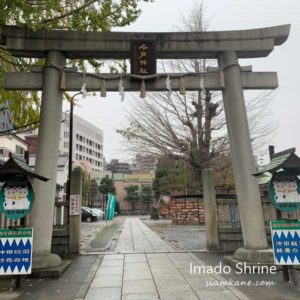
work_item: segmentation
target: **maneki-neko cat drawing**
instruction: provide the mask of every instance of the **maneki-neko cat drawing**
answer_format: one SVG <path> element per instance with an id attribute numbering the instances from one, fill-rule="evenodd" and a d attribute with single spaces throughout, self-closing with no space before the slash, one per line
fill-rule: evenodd
<path id="1" fill-rule="evenodd" d="M 274 181 L 273 184 L 274 184 L 275 198 L 276 202 L 280 203 L 293 202 L 299 202 L 300 200 L 300 196 L 297 191 L 297 182 L 295 181 Z"/>
<path id="2" fill-rule="evenodd" d="M 25 187 L 5 187 L 4 190 L 5 200 L 3 203 L 3 209 L 8 210 L 29 209 L 30 205 L 30 201 L 28 199 L 28 188 L 27 186 Z"/>

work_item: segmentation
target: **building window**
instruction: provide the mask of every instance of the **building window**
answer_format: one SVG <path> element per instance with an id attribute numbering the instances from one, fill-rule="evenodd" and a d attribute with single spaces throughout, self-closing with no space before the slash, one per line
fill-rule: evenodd
<path id="1" fill-rule="evenodd" d="M 21 154 L 22 156 L 25 152 L 25 149 L 20 146 L 16 145 L 16 148 L 15 153 L 17 154 Z"/>

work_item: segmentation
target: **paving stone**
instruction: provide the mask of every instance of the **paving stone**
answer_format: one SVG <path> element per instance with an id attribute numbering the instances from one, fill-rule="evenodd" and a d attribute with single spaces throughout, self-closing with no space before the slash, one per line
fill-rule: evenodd
<path id="1" fill-rule="evenodd" d="M 123 283 L 123 287 L 122 294 L 133 294 L 142 293 L 140 294 L 149 293 L 154 293 L 156 292 L 156 288 L 154 284 L 153 280 L 138 280 L 134 281 L 124 281 Z"/>
<path id="2" fill-rule="evenodd" d="M 148 270 L 149 268 L 148 264 L 145 262 L 125 262 L 124 269 L 125 270 L 137 270 L 135 271 L 144 270 Z"/>
<path id="3" fill-rule="evenodd" d="M 169 253 L 168 256 L 172 261 L 178 261 L 178 260 L 182 261 L 184 260 L 191 261 L 193 260 L 188 254 L 184 253 Z"/>
<path id="4" fill-rule="evenodd" d="M 107 260 L 109 259 L 105 260 L 101 263 L 101 267 L 123 267 L 123 265 L 124 261 L 122 260 Z"/>
<path id="5" fill-rule="evenodd" d="M 134 252 L 153 251 L 173 251 L 171 247 L 169 246 L 154 233 L 144 224 L 137 218 L 130 218 L 125 221 L 123 229 L 116 247 L 116 251 L 119 252 L 126 253 L 130 251 Z M 130 244 L 130 246 L 127 245 Z"/>
<path id="6" fill-rule="evenodd" d="M 197 292 L 197 293 L 201 300 L 221 300 L 219 299 L 226 300 L 237 300 L 239 299 L 235 296 L 229 291 L 228 290 L 224 291 L 209 291 L 203 290 L 200 292 L 201 291 Z"/>
<path id="7" fill-rule="evenodd" d="M 103 261 L 108 260 L 122 260 L 124 259 L 124 255 L 122 254 L 109 254 L 111 255 L 106 255 L 104 256 Z"/>
<path id="8" fill-rule="evenodd" d="M 123 294 L 122 296 L 122 300 L 158 300 L 160 299 L 157 293 L 148 293 L 142 294 L 138 293 L 140 294 Z"/>
<path id="9" fill-rule="evenodd" d="M 136 272 L 138 271 L 133 270 L 127 271 L 125 269 L 123 279 L 124 281 L 137 280 L 148 280 L 152 279 L 152 275 L 150 271 L 151 270 L 143 270 Z"/>
<path id="10" fill-rule="evenodd" d="M 189 271 L 191 270 L 184 268 L 182 269 L 178 269 L 179 272 L 186 278 L 200 278 L 204 276 L 206 276 L 206 274 L 198 273 L 193 273 Z"/>
<path id="11" fill-rule="evenodd" d="M 100 264 L 100 266 L 96 273 L 96 276 L 103 275 L 115 275 L 122 274 L 123 272 L 123 268 L 121 267 L 102 267 Z"/>
<path id="12" fill-rule="evenodd" d="M 121 287 L 122 285 L 122 274 L 118 275 L 105 275 L 95 276 L 92 282 L 91 287 Z"/>
<path id="13" fill-rule="evenodd" d="M 165 259 L 165 254 L 159 253 L 152 253 L 150 254 L 146 254 L 147 257 L 150 262 L 150 260 Z"/>
<path id="14" fill-rule="evenodd" d="M 91 287 L 88 292 L 84 300 L 121 300 L 121 289 L 120 287 L 104 288 L 93 288 Z"/>
<path id="15" fill-rule="evenodd" d="M 163 286 L 157 286 L 158 290 L 161 300 L 199 300 L 199 299 L 188 284 L 184 284 L 186 285 L 169 286 L 171 285 Z"/>
<path id="16" fill-rule="evenodd" d="M 155 283 L 157 286 L 172 285 L 182 285 L 187 284 L 187 283 L 183 277 L 181 275 L 177 274 L 153 274 L 154 279 Z"/>
<path id="17" fill-rule="evenodd" d="M 190 267 L 192 262 L 187 260 L 178 260 L 180 261 L 175 261 L 173 262 L 176 267 L 176 268 L 183 269 L 190 269 Z M 192 265 L 194 265 L 193 263 Z"/>
<path id="18" fill-rule="evenodd" d="M 147 260 L 145 254 L 131 254 L 129 255 L 125 255 L 125 263 L 130 262 L 146 262 Z"/>
<path id="19" fill-rule="evenodd" d="M 174 267 L 161 267 L 157 266 L 153 267 L 151 265 L 151 270 L 153 274 L 173 274 L 177 272 L 178 272 L 176 268 Z"/>

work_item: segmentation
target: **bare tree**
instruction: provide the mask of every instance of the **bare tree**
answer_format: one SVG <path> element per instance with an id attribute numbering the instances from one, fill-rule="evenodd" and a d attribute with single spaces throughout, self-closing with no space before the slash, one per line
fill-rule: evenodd
<path id="1" fill-rule="evenodd" d="M 182 96 L 179 92 L 166 93 L 168 92 L 151 93 L 144 99 L 137 99 L 127 116 L 128 126 L 117 131 L 125 137 L 127 148 L 135 153 L 150 153 L 159 156 L 179 157 L 185 159 L 199 175 L 201 170 L 210 166 L 213 159 L 229 149 L 223 104 L 219 93 L 198 90 L 198 92 L 189 92 Z M 269 115 L 269 110 L 265 110 L 271 103 L 270 93 L 264 93 L 246 102 L 248 112 L 250 129 L 254 144 L 258 145 L 269 136 L 272 129 L 269 122 L 264 121 Z M 194 59 L 190 60 L 173 60 L 161 65 L 165 72 L 185 73 L 190 72 L 205 72 L 208 65 L 214 65 L 214 61 Z M 205 22 L 203 5 L 198 3 L 193 10 L 189 20 L 183 19 L 184 28 L 193 31 L 206 31 L 209 24 Z"/>

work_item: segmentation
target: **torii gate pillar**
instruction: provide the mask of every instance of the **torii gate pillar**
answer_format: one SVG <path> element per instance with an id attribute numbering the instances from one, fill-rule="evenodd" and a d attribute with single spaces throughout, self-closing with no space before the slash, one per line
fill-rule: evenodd
<path id="1" fill-rule="evenodd" d="M 268 249 L 265 227 L 258 185 L 255 178 L 251 174 L 255 174 L 255 162 L 253 156 L 247 116 L 244 98 L 241 73 L 240 67 L 238 63 L 238 57 L 236 51 L 223 51 L 218 58 L 219 66 L 222 67 L 226 65 L 228 66 L 224 71 L 225 88 L 223 90 L 223 97 L 230 148 L 237 193 L 239 201 L 239 210 L 244 242 L 244 248 L 238 249 L 233 256 L 237 259 L 249 261 L 260 261 L 259 256 L 265 261 L 267 256 L 263 249 Z M 261 250 L 263 254 L 259 255 L 257 249 Z"/>
<path id="2" fill-rule="evenodd" d="M 63 96 L 63 92 L 59 89 L 60 85 L 60 74 L 58 70 L 52 67 L 46 67 L 51 65 L 58 66 L 65 66 L 66 59 L 60 51 L 48 51 L 46 59 L 46 65 L 43 71 L 43 81 L 42 98 L 39 129 L 35 171 L 39 174 L 41 174 L 50 179 L 47 183 L 34 182 L 34 186 L 38 205 L 34 205 L 31 213 L 30 222 L 34 230 L 33 249 L 33 269 L 57 267 L 61 264 L 61 260 L 59 256 L 50 252 L 51 248 L 55 196 L 57 171 L 57 163 L 59 151 L 59 144 Z"/>

